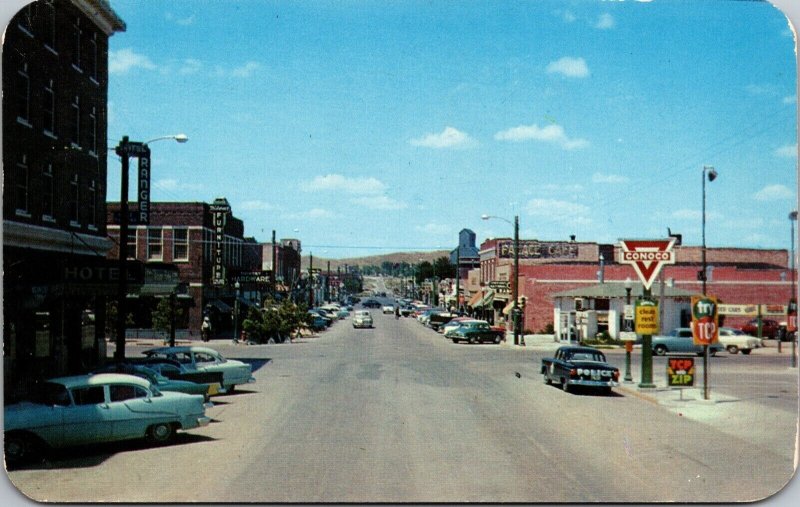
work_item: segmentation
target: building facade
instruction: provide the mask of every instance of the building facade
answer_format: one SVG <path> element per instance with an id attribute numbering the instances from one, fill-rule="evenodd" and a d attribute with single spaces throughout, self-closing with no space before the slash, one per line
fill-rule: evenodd
<path id="1" fill-rule="evenodd" d="M 618 245 L 565 241 L 520 240 L 519 304 L 523 307 L 523 329 L 536 333 L 554 328 L 557 332 L 561 325 L 557 310 L 567 313 L 586 310 L 596 311 L 598 316 L 597 331 L 619 331 L 618 322 L 626 280 L 631 279 L 634 285 L 632 298 L 641 297 L 641 285 L 632 267 L 618 262 L 620 249 Z M 793 274 L 790 269 L 788 251 L 780 249 L 707 248 L 707 294 L 717 297 L 721 303 L 787 305 L 790 300 Z M 470 301 L 476 313 L 485 313 L 495 322 L 508 321 L 511 302 L 513 267 L 513 241 L 507 238 L 485 240 L 480 249 L 481 264 L 479 286 L 485 295 L 474 294 Z M 664 266 L 659 276 L 663 287 L 669 288 L 671 309 L 668 318 L 662 319 L 662 333 L 686 321 L 687 294 L 699 294 L 703 290 L 699 275 L 702 265 L 702 248 L 694 246 L 675 246 L 676 264 Z M 725 325 L 739 326 L 751 317 L 726 316 Z M 577 294 L 582 291 L 598 297 L 567 297 L 564 291 L 573 291 Z M 591 288 L 602 285 L 615 287 L 599 290 Z"/>
<path id="2" fill-rule="evenodd" d="M 129 225 L 128 258 L 146 264 L 167 264 L 176 266 L 182 290 L 189 296 L 186 310 L 187 318 L 183 324 L 188 328 L 190 336 L 198 337 L 204 315 L 210 314 L 219 330 L 229 330 L 236 297 L 235 277 L 242 272 L 251 272 L 258 269 L 260 246 L 253 240 L 244 237 L 244 226 L 242 221 L 231 214 L 225 216 L 224 225 L 218 235 L 211 204 L 202 202 L 152 202 L 149 225 Z M 109 202 L 107 220 L 108 233 L 114 243 L 109 252 L 109 258 L 118 259 L 119 223 L 119 202 Z M 257 281 L 240 282 L 238 297 L 244 305 L 253 304 Z M 135 210 L 137 203 L 130 203 L 131 210 Z M 147 322 L 137 322 L 138 325 L 147 326 Z M 216 278 L 218 268 L 222 270 L 220 276 Z M 218 251 L 221 258 L 216 258 Z"/>
<path id="3" fill-rule="evenodd" d="M 113 295 L 113 273 L 104 259 L 111 245 L 106 236 L 105 217 L 107 129 L 108 40 L 115 32 L 125 31 L 125 24 L 104 0 L 41 0 L 24 7 L 6 27 L 2 59 L 3 183 L 4 363 L 6 394 L 11 396 L 27 382 L 41 376 L 81 371 L 105 356 L 104 328 L 106 295 Z"/>

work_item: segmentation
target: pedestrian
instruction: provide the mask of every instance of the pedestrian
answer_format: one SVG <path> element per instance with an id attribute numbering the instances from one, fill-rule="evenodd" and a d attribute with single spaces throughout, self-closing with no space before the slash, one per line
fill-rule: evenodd
<path id="1" fill-rule="evenodd" d="M 205 316 L 201 328 L 201 337 L 202 341 L 207 342 L 210 340 L 211 326 L 210 320 L 208 316 Z"/>
<path id="2" fill-rule="evenodd" d="M 396 320 L 399 319 L 400 315 L 400 310 L 399 306 L 395 306 L 394 311 Z"/>

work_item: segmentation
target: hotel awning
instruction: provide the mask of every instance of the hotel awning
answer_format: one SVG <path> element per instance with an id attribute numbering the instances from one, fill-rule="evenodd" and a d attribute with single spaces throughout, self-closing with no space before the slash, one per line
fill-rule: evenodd
<path id="1" fill-rule="evenodd" d="M 467 304 L 470 308 L 471 307 L 475 308 L 481 300 L 483 297 L 483 293 L 479 292 L 474 295 L 471 298 Z"/>

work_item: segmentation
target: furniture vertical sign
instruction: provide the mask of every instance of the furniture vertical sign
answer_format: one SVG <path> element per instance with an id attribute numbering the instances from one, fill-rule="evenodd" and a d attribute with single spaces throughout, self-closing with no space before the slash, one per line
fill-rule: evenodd
<path id="1" fill-rule="evenodd" d="M 227 217 L 231 210 L 227 200 L 223 198 L 219 198 L 209 207 L 212 215 L 214 240 L 213 248 L 212 281 L 212 285 L 217 286 L 225 285 L 226 279 L 224 258 L 225 228 Z"/>

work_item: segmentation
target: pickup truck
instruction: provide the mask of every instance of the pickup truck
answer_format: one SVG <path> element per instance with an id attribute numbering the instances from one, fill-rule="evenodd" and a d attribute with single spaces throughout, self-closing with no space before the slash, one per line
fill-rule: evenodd
<path id="1" fill-rule="evenodd" d="M 573 386 L 584 386 L 601 389 L 606 392 L 610 392 L 611 388 L 619 385 L 619 369 L 607 363 L 605 356 L 600 350 L 591 347 L 575 346 L 563 346 L 556 350 L 555 356 L 551 358 L 543 358 L 541 362 L 541 372 L 545 384 L 559 383 L 565 392 L 569 392 Z"/>

